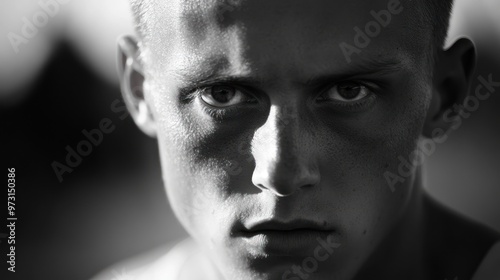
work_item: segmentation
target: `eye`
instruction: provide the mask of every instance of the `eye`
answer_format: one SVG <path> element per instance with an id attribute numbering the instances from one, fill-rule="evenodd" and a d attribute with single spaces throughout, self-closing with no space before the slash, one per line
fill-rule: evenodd
<path id="1" fill-rule="evenodd" d="M 227 107 L 247 102 L 252 99 L 242 92 L 234 87 L 222 85 L 215 85 L 217 86 L 212 86 L 202 89 L 200 95 L 202 100 L 206 103 L 212 106 L 217 107 Z"/>
<path id="2" fill-rule="evenodd" d="M 358 101 L 372 94 L 372 91 L 366 86 L 360 83 L 348 81 L 349 82 L 341 82 L 336 84 L 327 91 L 321 95 L 323 99 L 332 100 L 340 102 L 349 103 Z"/>

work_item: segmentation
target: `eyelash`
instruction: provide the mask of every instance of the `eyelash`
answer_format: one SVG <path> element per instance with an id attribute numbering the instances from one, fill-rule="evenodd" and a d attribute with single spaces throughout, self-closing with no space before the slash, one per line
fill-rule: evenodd
<path id="1" fill-rule="evenodd" d="M 201 107 L 203 111 L 211 117 L 218 120 L 221 120 L 225 118 L 227 114 L 230 114 L 236 111 L 236 106 L 224 108 L 216 108 L 207 104 L 203 104 Z"/>
<path id="2" fill-rule="evenodd" d="M 331 100 L 322 100 L 316 102 L 322 103 L 326 103 L 348 111 L 355 111 L 360 109 L 375 98 L 377 97 L 379 88 L 378 85 L 371 82 L 368 82 L 356 80 L 345 80 L 343 81 L 336 82 L 329 86 L 325 89 L 321 91 L 321 93 L 317 96 L 322 96 L 327 94 L 328 90 L 332 89 L 333 87 L 337 86 L 342 83 L 349 82 L 355 83 L 367 88 L 371 92 L 367 96 L 357 101 L 353 102 L 343 102 Z"/>
<path id="3" fill-rule="evenodd" d="M 341 109 L 345 111 L 355 111 L 360 109 L 375 98 L 378 90 L 378 86 L 372 84 L 367 82 L 354 80 L 350 81 L 343 81 L 337 82 L 331 85 L 321 92 L 318 96 L 321 96 L 327 93 L 327 91 L 335 86 L 344 82 L 351 82 L 356 83 L 367 88 L 370 92 L 370 94 L 362 99 L 355 102 L 350 103 L 342 102 L 337 102 L 330 100 L 318 101 L 316 102 L 323 103 L 328 103 Z M 183 98 L 181 99 L 185 102 L 189 102 L 195 99 L 201 103 L 201 109 L 207 114 L 211 117 L 217 120 L 222 120 L 229 114 L 237 112 L 240 106 L 234 106 L 222 108 L 218 108 L 205 103 L 201 98 L 201 94 L 205 88 L 209 88 L 211 86 L 203 86 L 190 91 L 185 93 Z M 255 97 L 250 97 L 255 99 Z"/>
<path id="4" fill-rule="evenodd" d="M 196 99 L 201 105 L 201 109 L 207 114 L 211 117 L 217 120 L 222 120 L 228 115 L 238 112 L 241 107 L 236 105 L 228 107 L 220 108 L 212 106 L 203 101 L 201 96 L 204 89 L 209 88 L 217 85 L 212 85 L 210 86 L 200 87 L 192 91 L 185 99 L 190 100 Z M 245 94 L 250 98 L 257 99 L 250 95 L 245 93 L 241 90 Z M 255 103 L 253 102 L 247 102 L 250 103 Z"/>

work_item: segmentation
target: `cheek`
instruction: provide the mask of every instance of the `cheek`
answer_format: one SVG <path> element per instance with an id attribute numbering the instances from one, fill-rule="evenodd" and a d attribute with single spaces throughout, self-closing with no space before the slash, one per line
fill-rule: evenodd
<path id="1" fill-rule="evenodd" d="M 322 193 L 323 196 L 331 198 L 324 205 L 323 209 L 327 209 L 333 213 L 338 213 L 336 218 L 339 222 L 344 239 L 343 244 L 347 259 L 355 260 L 353 263 L 366 259 L 376 248 L 398 220 L 403 211 L 407 209 L 411 195 L 414 178 L 410 178 L 397 186 L 398 190 L 393 193 L 383 174 L 392 166 L 397 166 L 397 156 L 400 152 L 409 150 L 408 146 L 395 147 L 382 145 L 374 147 L 371 151 L 364 150 L 363 152 L 347 155 L 343 158 L 351 157 L 352 161 L 340 167 L 342 174 L 338 175 L 324 172 L 322 174 L 332 174 L 330 177 L 323 176 L 330 188 Z"/>
<path id="2" fill-rule="evenodd" d="M 406 164 L 413 160 L 417 140 L 420 136 L 426 113 L 426 105 L 425 92 L 406 92 L 389 104 L 377 108 L 369 118 L 357 120 L 345 125 L 348 129 L 325 129 L 320 141 L 323 145 L 321 167 L 322 181 L 326 181 L 325 185 L 334 187 L 325 188 L 325 196 L 333 198 L 329 203 L 334 206 L 332 210 L 338 212 L 341 220 L 352 251 L 361 254 L 373 249 L 391 228 L 406 208 L 411 197 L 416 175 L 410 172 L 412 164 Z M 411 98 L 420 94 L 423 98 Z"/>
<path id="3" fill-rule="evenodd" d="M 215 133 L 208 122 L 199 118 L 203 117 L 187 110 L 183 110 L 172 98 L 168 98 L 166 94 L 154 94 L 152 102 L 155 107 L 154 114 L 157 125 L 157 133 L 163 177 L 169 201 L 177 217 L 188 232 L 195 238 L 201 234 L 206 238 L 211 236 L 211 232 L 216 230 L 223 231 L 222 227 L 228 227 L 233 216 L 229 205 L 223 201 L 229 196 L 229 185 L 234 178 L 231 174 L 238 170 L 234 165 L 237 148 L 236 135 L 232 135 L 230 129 L 225 133 Z"/>

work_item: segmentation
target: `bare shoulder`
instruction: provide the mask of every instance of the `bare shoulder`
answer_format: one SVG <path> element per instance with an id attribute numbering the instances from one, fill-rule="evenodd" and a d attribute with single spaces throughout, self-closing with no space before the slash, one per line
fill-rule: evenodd
<path id="1" fill-rule="evenodd" d="M 167 245 L 137 257 L 119 263 L 107 269 L 90 280 L 180 280 L 203 279 L 208 280 L 218 278 L 212 270 L 211 263 L 208 262 L 206 257 L 202 254 L 198 246 L 190 237 L 174 244 Z"/>
<path id="2" fill-rule="evenodd" d="M 126 259 L 115 264 L 103 270 L 94 276 L 91 280 L 135 280 L 141 275 L 148 271 L 151 267 L 169 253 L 175 245 L 169 243 L 139 255 Z"/>
<path id="3" fill-rule="evenodd" d="M 426 240 L 428 265 L 431 269 L 433 278 L 438 279 L 452 279 L 456 278 L 461 279 L 471 279 L 488 252 L 496 242 L 500 241 L 500 237 L 499 233 L 444 206 L 430 197 L 426 199 Z"/>
<path id="4" fill-rule="evenodd" d="M 195 242 L 189 238 L 180 242 L 173 247 L 169 251 L 156 261 L 152 264 L 137 277 L 133 280 L 176 280 L 181 279 L 181 274 L 184 268 L 188 263 L 190 259 L 196 250 Z"/>

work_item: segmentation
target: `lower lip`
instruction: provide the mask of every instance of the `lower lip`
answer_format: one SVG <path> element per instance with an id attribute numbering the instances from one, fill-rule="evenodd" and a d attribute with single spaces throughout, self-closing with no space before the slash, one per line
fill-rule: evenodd
<path id="1" fill-rule="evenodd" d="M 266 230 L 251 232 L 245 232 L 243 236 L 244 241 L 256 252 L 268 255 L 285 256 L 294 256 L 308 254 L 315 248 L 320 245 L 320 241 L 322 240 L 326 241 L 329 235 L 333 235 L 334 231 L 329 231 L 306 229 L 300 229 L 296 230 L 290 230 L 286 231 L 274 230 Z"/>

